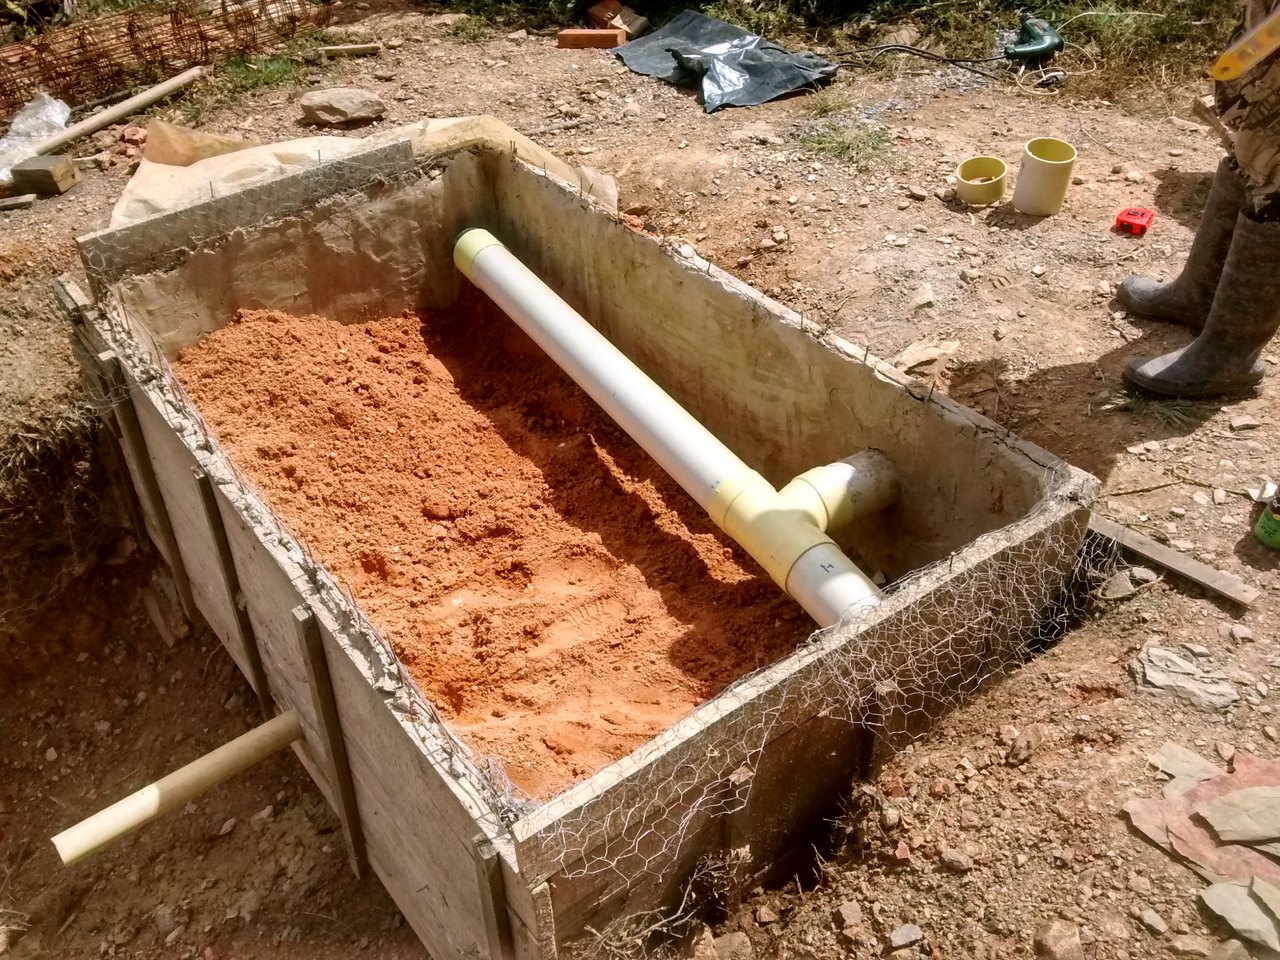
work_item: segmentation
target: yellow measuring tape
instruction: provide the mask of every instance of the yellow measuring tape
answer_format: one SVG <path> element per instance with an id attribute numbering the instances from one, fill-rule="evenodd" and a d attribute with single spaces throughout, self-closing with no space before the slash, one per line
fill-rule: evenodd
<path id="1" fill-rule="evenodd" d="M 1280 47 L 1280 9 L 1258 24 L 1236 43 L 1229 48 L 1218 58 L 1211 71 L 1214 79 L 1221 81 L 1236 79 Z"/>

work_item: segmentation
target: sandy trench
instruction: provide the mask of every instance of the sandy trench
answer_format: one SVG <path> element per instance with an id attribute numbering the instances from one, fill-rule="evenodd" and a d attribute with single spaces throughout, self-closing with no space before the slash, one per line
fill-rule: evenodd
<path id="1" fill-rule="evenodd" d="M 478 754 L 499 759 L 516 787 L 533 797 L 547 797 L 630 751 L 741 676 L 784 655 L 812 629 L 806 617 L 594 403 L 506 318 L 475 297 L 442 314 L 400 316 L 352 325 L 267 311 L 248 311 L 179 356 L 174 370 L 231 456 L 298 536 L 353 594 L 428 696 Z"/>

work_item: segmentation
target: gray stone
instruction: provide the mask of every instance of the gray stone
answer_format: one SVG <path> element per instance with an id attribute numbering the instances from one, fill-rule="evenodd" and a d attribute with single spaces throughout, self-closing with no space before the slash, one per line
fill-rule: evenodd
<path id="1" fill-rule="evenodd" d="M 1191 935 L 1181 935 L 1173 939 L 1170 944 L 1170 949 L 1176 956 L 1205 958 L 1210 956 L 1213 946 L 1211 942 L 1204 938 Z"/>
<path id="2" fill-rule="evenodd" d="M 1231 626 L 1230 631 L 1231 639 L 1237 642 L 1247 642 L 1255 639 L 1253 631 L 1247 626 L 1237 624 Z"/>
<path id="3" fill-rule="evenodd" d="M 1150 583 L 1155 581 L 1160 578 L 1157 573 L 1146 567 L 1142 566 L 1137 566 L 1129 569 L 1128 571 L 1131 581 L 1141 584 Z"/>
<path id="4" fill-rule="evenodd" d="M 1136 590 L 1128 570 L 1121 570 L 1114 574 L 1105 581 L 1099 589 L 1099 594 L 1103 599 L 1112 600 L 1123 599 L 1133 594 Z"/>
<path id="5" fill-rule="evenodd" d="M 926 283 L 921 286 L 912 299 L 910 306 L 913 311 L 918 310 L 933 305 L 935 302 L 934 292 L 930 284 Z"/>
<path id="6" fill-rule="evenodd" d="M 907 191 L 908 196 L 915 200 L 922 201 L 927 199 L 928 195 L 925 189 L 921 186 L 915 184 L 908 186 Z"/>
<path id="7" fill-rule="evenodd" d="M 1256 418 L 1248 414 L 1234 417 L 1230 420 L 1229 425 L 1231 430 L 1236 432 L 1255 429 L 1261 426 L 1261 422 Z"/>
<path id="8" fill-rule="evenodd" d="M 892 949 L 898 949 L 916 944 L 922 941 L 924 937 L 922 929 L 917 924 L 905 924 L 892 931 L 889 936 L 889 942 Z"/>
<path id="9" fill-rule="evenodd" d="M 713 942 L 716 956 L 720 960 L 752 960 L 754 956 L 754 950 L 750 940 L 746 933 L 738 931 L 715 938 Z"/>
<path id="10" fill-rule="evenodd" d="M 780 916 L 770 904 L 762 904 L 756 908 L 755 917 L 757 923 L 764 925 L 779 922 Z"/>
<path id="11" fill-rule="evenodd" d="M 899 826 L 901 822 L 901 812 L 895 807 L 886 803 L 881 808 L 879 817 L 881 826 L 886 830 L 892 830 Z"/>
<path id="12" fill-rule="evenodd" d="M 1042 924 L 1036 930 L 1034 936 L 1034 946 L 1035 956 L 1044 960 L 1085 960 L 1079 927 L 1074 923 L 1054 918 Z"/>
<path id="13" fill-rule="evenodd" d="M 834 910 L 834 918 L 837 926 L 842 930 L 861 925 L 863 918 L 863 912 L 859 904 L 854 901 L 847 901 Z"/>
<path id="14" fill-rule="evenodd" d="M 1234 684 L 1219 676 L 1207 675 L 1192 661 L 1170 649 L 1148 644 L 1129 665 L 1141 691 L 1173 696 L 1201 709 L 1209 711 L 1225 710 L 1239 700 L 1239 694 Z"/>
<path id="15" fill-rule="evenodd" d="M 972 858 L 962 851 L 948 847 L 941 852 L 940 859 L 943 866 L 950 871 L 958 873 L 965 873 L 973 869 L 974 864 Z"/>
<path id="16" fill-rule="evenodd" d="M 1154 910 L 1149 907 L 1140 911 L 1138 915 L 1139 922 L 1150 931 L 1158 935 L 1162 935 L 1168 931 L 1168 925 L 1164 919 Z"/>
<path id="17" fill-rule="evenodd" d="M 1018 734 L 1007 753 L 1005 759 L 1007 765 L 1016 766 L 1026 762 L 1040 746 L 1043 740 L 1043 728 L 1038 724 L 1031 724 Z"/>
<path id="18" fill-rule="evenodd" d="M 1132 170 L 1125 173 L 1125 180 L 1132 183 L 1141 183 L 1146 179 L 1145 174 L 1137 170 Z"/>
<path id="19" fill-rule="evenodd" d="M 1252 960 L 1252 956 L 1246 946 L 1238 940 L 1232 939 L 1219 944 L 1209 953 L 1210 960 Z"/>
<path id="20" fill-rule="evenodd" d="M 306 92 L 299 100 L 304 122 L 324 126 L 332 126 L 368 122 L 379 118 L 386 112 L 387 106 L 378 96 L 358 88 L 338 87 Z"/>

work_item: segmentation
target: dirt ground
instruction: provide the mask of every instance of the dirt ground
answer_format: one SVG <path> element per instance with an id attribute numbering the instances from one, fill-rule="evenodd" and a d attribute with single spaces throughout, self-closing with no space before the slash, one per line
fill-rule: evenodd
<path id="1" fill-rule="evenodd" d="M 399 44 L 379 57 L 333 65 L 323 82 L 361 86 L 387 99 L 386 125 L 435 116 L 490 112 L 568 158 L 617 176 L 623 208 L 830 329 L 888 358 L 928 340 L 944 356 L 913 371 L 1104 481 L 1097 512 L 1140 528 L 1263 589 L 1250 610 L 1240 610 L 1167 577 L 1113 602 L 1034 661 L 949 716 L 930 737 L 889 761 L 850 818 L 846 855 L 823 865 L 823 881 L 758 891 L 714 928 L 715 935 L 743 934 L 755 956 L 805 958 L 876 955 L 900 924 L 918 924 L 922 939 L 893 956 L 1027 957 L 1036 928 L 1055 916 L 1077 925 L 1086 957 L 1242 956 L 1219 945 L 1228 935 L 1197 904 L 1198 879 L 1132 834 L 1119 811 L 1125 800 L 1160 790 L 1148 755 L 1170 739 L 1222 764 L 1237 749 L 1275 757 L 1279 556 L 1254 542 L 1246 488 L 1276 470 L 1279 385 L 1262 398 L 1229 405 L 1114 404 L 1118 374 L 1127 360 L 1186 342 L 1184 330 L 1123 316 L 1111 298 L 1113 285 L 1132 271 L 1171 275 L 1187 248 L 1220 152 L 1211 134 L 1186 120 L 1186 89 L 1142 110 L 1029 96 L 907 63 L 896 76 L 842 75 L 846 106 L 818 119 L 809 96 L 707 116 L 687 93 L 626 73 L 606 52 L 560 51 L 545 37 L 461 45 L 423 15 L 375 7 L 356 27 Z M 17 956 L 227 958 L 421 956 L 421 950 L 376 882 L 347 879 L 335 820 L 292 757 L 280 756 L 88 863 L 62 870 L 45 839 L 59 828 L 255 722 L 252 697 L 203 626 L 168 644 L 143 610 L 151 575 L 141 552 L 117 548 L 65 600 L 65 618 L 86 623 L 74 643 L 53 646 L 46 674 L 0 682 L 0 910 L 32 931 L 10 951 Z M 90 174 L 65 197 L 0 217 L 0 332 L 5 416 L 14 423 L 67 395 L 66 328 L 43 292 L 52 275 L 75 268 L 72 236 L 103 223 L 127 175 L 125 165 Z M 1025 139 L 1061 135 L 1081 150 L 1065 212 L 1037 221 L 1003 207 L 970 211 L 938 198 L 956 161 L 979 152 L 1015 161 Z M 1128 666 L 1150 640 L 1188 650 L 1237 686 L 1242 700 L 1222 714 L 1137 692 Z M 267 140 L 301 135 L 295 90 L 266 90 L 207 116 L 207 128 Z M 801 147 L 800 136 L 825 121 L 848 123 L 874 119 L 890 136 L 882 162 L 866 174 Z M 1136 203 L 1156 210 L 1154 229 L 1141 240 L 1110 232 L 1116 211 Z M 1010 740 L 1031 729 L 1036 748 L 1018 765 L 1004 762 Z M 44 650 L 44 630 L 10 641 Z M 1259 426 L 1238 431 L 1230 422 L 1247 414 Z"/>

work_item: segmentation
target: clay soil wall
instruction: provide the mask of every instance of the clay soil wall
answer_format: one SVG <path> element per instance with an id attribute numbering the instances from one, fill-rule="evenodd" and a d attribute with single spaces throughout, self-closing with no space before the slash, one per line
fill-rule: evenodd
<path id="1" fill-rule="evenodd" d="M 842 340 L 821 339 L 801 318 L 685 250 L 630 230 L 573 184 L 546 174 L 531 146 L 485 120 L 423 129 L 340 162 L 81 240 L 96 302 L 80 303 L 82 363 L 96 381 L 124 453 L 149 532 L 191 601 L 279 708 L 299 709 L 308 736 L 299 753 L 323 790 L 340 805 L 323 719 L 316 714 L 298 627 L 309 612 L 319 626 L 355 793 L 347 830 L 363 835 L 369 861 L 434 956 L 555 956 L 560 945 L 629 913 L 671 903 L 698 862 L 729 852 L 741 878 L 758 876 L 840 795 L 866 754 L 865 711 L 875 710 L 878 731 L 919 721 L 921 710 L 973 679 L 972 664 L 998 661 L 1001 641 L 1032 629 L 1070 571 L 1096 482 Z M 352 322 L 449 307 L 462 290 L 451 260 L 452 239 L 463 226 L 487 226 L 724 441 L 773 482 L 868 446 L 891 455 L 903 477 L 903 503 L 848 531 L 861 560 L 901 583 L 872 615 L 829 631 L 721 692 L 629 754 L 543 803 L 519 805 L 451 730 L 365 615 L 233 463 L 171 372 L 168 361 L 247 308 Z M 213 511 L 208 510 L 197 471 L 211 480 Z M 911 683 L 885 684 L 899 666 Z"/>

